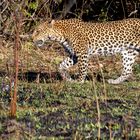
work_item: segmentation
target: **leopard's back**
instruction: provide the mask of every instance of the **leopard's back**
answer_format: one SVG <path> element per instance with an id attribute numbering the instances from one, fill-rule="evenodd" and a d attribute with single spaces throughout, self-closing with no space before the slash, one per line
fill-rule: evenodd
<path id="1" fill-rule="evenodd" d="M 80 48 L 82 51 L 85 47 L 85 49 L 89 48 L 89 52 L 94 54 L 110 54 L 120 52 L 122 49 L 127 48 L 131 48 L 139 50 L 140 49 L 138 46 L 140 39 L 140 19 L 134 18 L 132 19 L 128 19 L 124 20 L 114 21 L 100 23 L 84 22 L 78 19 L 72 19 L 66 20 L 56 21 L 55 27 L 62 32 L 63 36 L 67 39 L 69 43 L 73 48 L 76 52 L 80 52 Z M 79 44 L 80 45 L 75 45 L 75 44 Z"/>
<path id="2" fill-rule="evenodd" d="M 94 49 L 93 53 L 98 54 L 99 51 L 99 54 L 111 54 L 119 52 L 123 50 L 124 49 L 131 48 L 135 49 L 140 50 L 140 46 L 138 46 L 140 42 L 140 19 L 128 19 L 126 20 L 125 20 L 101 23 L 89 23 L 87 27 L 86 25 L 86 29 L 87 33 L 85 33 L 89 40 L 90 48 L 92 48 Z M 100 51 L 101 50 L 103 51 Z"/>

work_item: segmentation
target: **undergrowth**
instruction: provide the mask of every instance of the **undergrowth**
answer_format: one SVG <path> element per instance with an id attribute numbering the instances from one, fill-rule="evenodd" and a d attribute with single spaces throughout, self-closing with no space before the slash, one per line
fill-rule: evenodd
<path id="1" fill-rule="evenodd" d="M 96 88 L 93 82 L 89 81 L 83 84 L 73 83 L 58 81 L 51 83 L 46 84 L 42 83 L 38 84 L 19 81 L 18 93 L 17 116 L 17 120 L 12 120 L 8 119 L 9 109 L 9 102 L 10 94 L 5 92 L 1 91 L 0 98 L 0 133 L 2 139 L 15 138 L 15 134 L 18 139 L 22 138 L 27 139 L 80 139 L 95 139 L 98 137 L 97 134 L 99 130 L 99 123 L 97 123 L 99 118 L 97 108 L 97 97 L 100 113 L 100 138 L 103 139 L 110 139 L 110 138 L 118 140 L 119 139 L 137 139 L 140 126 L 140 87 L 139 76 L 134 80 L 136 81 L 126 82 L 120 85 L 112 85 L 106 84 L 105 88 L 103 84 L 104 83 L 94 80 Z"/>

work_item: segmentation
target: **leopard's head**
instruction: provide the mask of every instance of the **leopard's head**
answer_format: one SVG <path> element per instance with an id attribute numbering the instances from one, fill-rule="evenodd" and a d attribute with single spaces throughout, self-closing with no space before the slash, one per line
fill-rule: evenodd
<path id="1" fill-rule="evenodd" d="M 61 32 L 55 25 L 55 22 L 57 21 L 52 20 L 51 23 L 45 22 L 36 27 L 36 28 L 33 33 L 32 36 L 33 41 L 36 46 L 40 47 L 44 45 L 44 43 L 50 40 L 60 41 L 59 40 L 61 37 L 62 39 L 62 35 L 63 36 Z"/>

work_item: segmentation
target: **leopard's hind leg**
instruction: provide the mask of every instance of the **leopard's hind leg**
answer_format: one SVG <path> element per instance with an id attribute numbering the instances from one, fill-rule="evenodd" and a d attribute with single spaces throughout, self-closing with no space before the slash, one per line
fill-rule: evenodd
<path id="1" fill-rule="evenodd" d="M 121 76 L 116 79 L 110 79 L 109 78 L 108 83 L 115 84 L 119 84 L 128 79 L 132 74 L 132 67 L 135 61 L 137 55 L 139 54 L 138 51 L 131 49 L 127 49 L 129 50 L 125 50 L 121 52 L 122 56 L 122 60 L 123 68 Z"/>

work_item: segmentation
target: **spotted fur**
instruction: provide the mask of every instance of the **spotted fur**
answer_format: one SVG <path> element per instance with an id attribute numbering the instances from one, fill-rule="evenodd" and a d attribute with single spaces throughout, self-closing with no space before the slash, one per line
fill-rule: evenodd
<path id="1" fill-rule="evenodd" d="M 51 23 L 45 22 L 39 25 L 35 30 L 32 37 L 33 38 L 33 42 L 38 46 L 42 46 L 47 40 L 57 41 L 64 46 L 64 47 L 69 54 L 70 57 L 66 58 L 60 65 L 60 71 L 64 79 L 71 80 L 71 79 L 67 71 L 70 67 L 77 63 L 78 63 L 79 77 L 78 81 L 83 82 L 84 82 L 87 72 L 88 66 L 88 62 L 91 57 L 96 55 L 98 56 L 102 55 L 106 56 L 109 55 L 113 55 L 119 52 L 122 56 L 122 62 L 123 68 L 121 76 L 116 79 L 109 79 L 108 82 L 114 84 L 118 84 L 128 79 L 132 73 L 132 67 L 134 63 L 136 58 L 139 54 L 140 50 L 140 19 L 134 19 L 128 19 L 117 21 L 98 23 L 84 22 L 78 19 L 58 20 L 54 21 L 53 19 Z"/>

